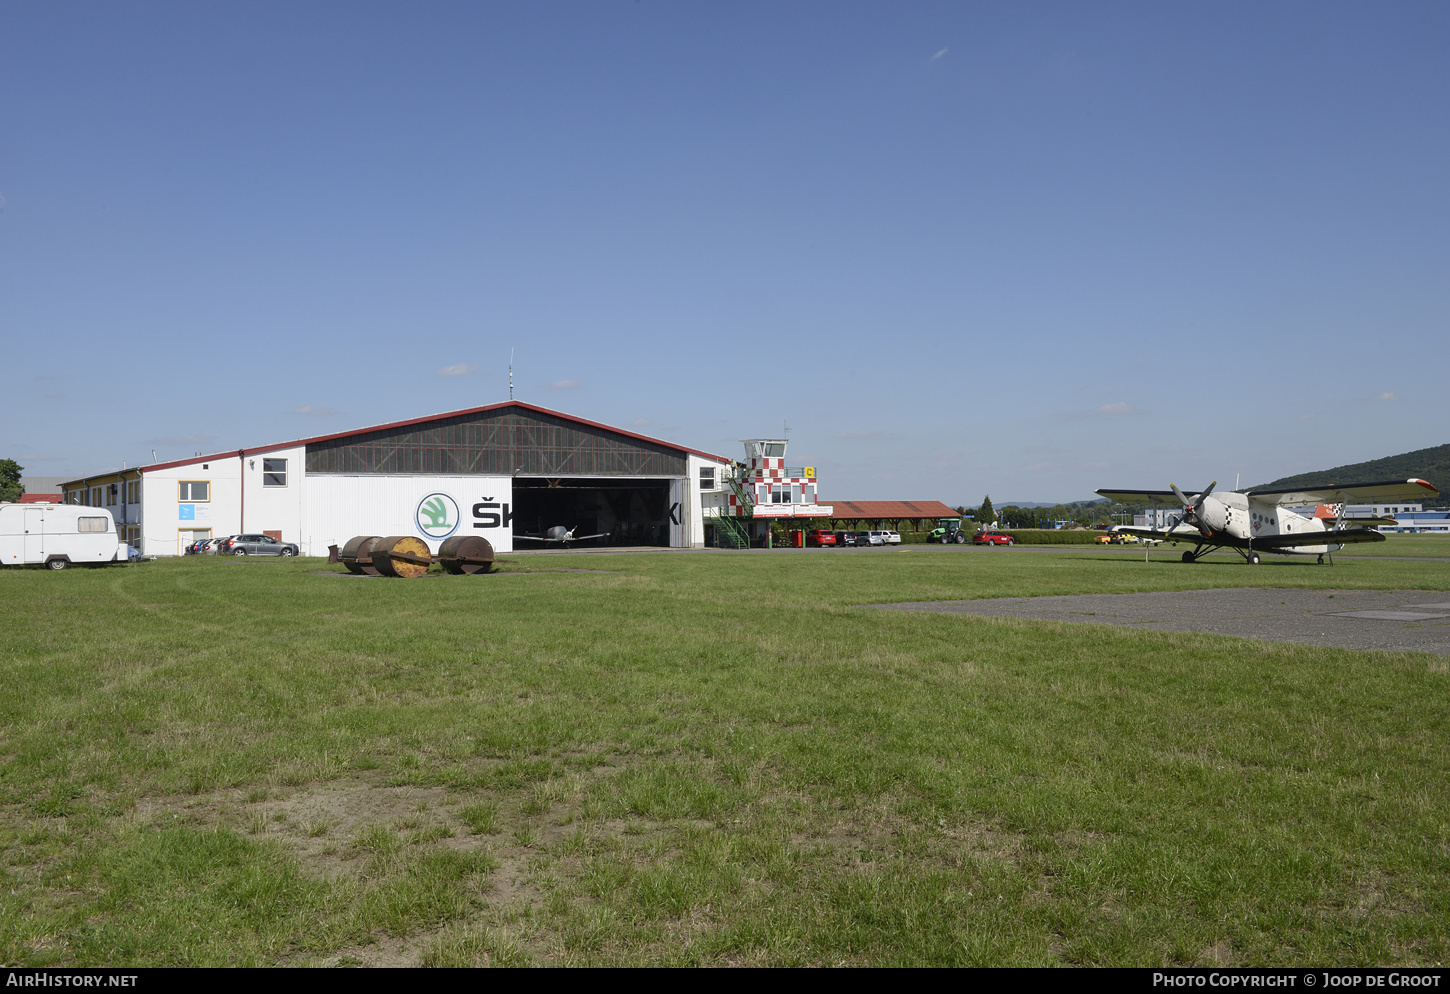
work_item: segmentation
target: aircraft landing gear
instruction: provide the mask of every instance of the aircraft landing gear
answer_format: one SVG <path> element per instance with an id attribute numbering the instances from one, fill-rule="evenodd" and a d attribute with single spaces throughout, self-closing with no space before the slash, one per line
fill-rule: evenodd
<path id="1" fill-rule="evenodd" d="M 1182 561 L 1185 563 L 1192 563 L 1196 561 L 1196 558 L 1191 551 L 1186 551 L 1182 553 Z"/>
<path id="2" fill-rule="evenodd" d="M 1260 556 L 1256 553 L 1249 553 L 1246 558 L 1248 563 L 1252 565 L 1258 565 L 1260 562 Z"/>
<path id="3" fill-rule="evenodd" d="M 1324 557 L 1321 553 L 1317 558 L 1317 565 L 1324 565 Z"/>

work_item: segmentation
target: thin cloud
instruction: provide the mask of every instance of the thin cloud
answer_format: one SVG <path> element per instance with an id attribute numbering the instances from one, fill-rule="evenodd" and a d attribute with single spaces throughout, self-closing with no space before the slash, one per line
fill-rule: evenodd
<path id="1" fill-rule="evenodd" d="M 1099 406 L 1090 412 L 1064 412 L 1057 415 L 1058 419 L 1062 421 L 1074 421 L 1092 418 L 1126 416 L 1137 416 L 1147 413 L 1133 407 L 1124 400 Z"/>
<path id="2" fill-rule="evenodd" d="M 637 418 L 630 423 L 634 427 L 646 427 L 653 424 L 652 420 L 647 418 Z"/>
<path id="3" fill-rule="evenodd" d="M 435 374 L 441 377 L 451 377 L 476 373 L 478 368 L 477 364 L 465 363 L 460 363 L 439 368 Z"/>
<path id="4" fill-rule="evenodd" d="M 935 53 L 930 59 L 929 62 L 933 63 L 943 57 L 948 52 L 948 48 L 943 48 Z"/>
<path id="5" fill-rule="evenodd" d="M 159 436 L 143 439 L 141 443 L 150 446 L 165 446 L 196 445 L 208 443 L 215 439 L 215 435 L 186 434 L 188 435 L 177 435 Z"/>
<path id="6" fill-rule="evenodd" d="M 297 415 L 318 416 L 332 416 L 341 413 L 335 409 L 328 407 L 316 407 L 309 405 L 300 405 L 293 409 L 292 413 Z"/>
<path id="7" fill-rule="evenodd" d="M 835 433 L 835 438 L 850 440 L 887 440 L 897 438 L 897 433 L 868 430 L 857 430 L 855 431 L 844 431 Z"/>
<path id="8" fill-rule="evenodd" d="M 1318 417 L 1316 414 L 1304 414 L 1297 417 L 1295 421 L 1303 421 L 1312 420 Z"/>
<path id="9" fill-rule="evenodd" d="M 1386 392 L 1371 399 L 1374 402 L 1391 402 L 1401 400 L 1398 396 L 1392 392 Z"/>
<path id="10" fill-rule="evenodd" d="M 564 380 L 556 381 L 547 385 L 547 388 L 553 390 L 571 390 L 579 388 L 583 385 L 583 381 L 579 379 L 570 379 Z"/>

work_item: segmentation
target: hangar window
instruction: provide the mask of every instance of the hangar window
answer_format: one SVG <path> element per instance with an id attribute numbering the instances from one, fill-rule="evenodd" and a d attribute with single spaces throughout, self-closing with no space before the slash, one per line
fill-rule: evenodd
<path id="1" fill-rule="evenodd" d="M 104 533 L 109 531 L 108 524 L 108 519 L 105 517 L 80 517 L 78 520 L 78 531 L 84 533 Z"/>
<path id="2" fill-rule="evenodd" d="M 714 467 L 700 467 L 700 491 L 713 491 L 716 487 Z"/>
<path id="3" fill-rule="evenodd" d="M 267 487 L 285 487 L 287 483 L 287 458 L 263 458 L 263 485 Z"/>
<path id="4" fill-rule="evenodd" d="M 204 502 L 209 501 L 209 483 L 205 481 L 180 481 L 179 486 L 179 500 L 185 502 Z"/>

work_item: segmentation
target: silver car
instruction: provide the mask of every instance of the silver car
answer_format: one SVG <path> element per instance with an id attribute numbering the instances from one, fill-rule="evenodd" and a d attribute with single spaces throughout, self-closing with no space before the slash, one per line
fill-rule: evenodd
<path id="1" fill-rule="evenodd" d="M 237 556 L 256 555 L 272 555 L 284 557 L 298 556 L 300 550 L 295 544 L 283 543 L 272 537 L 261 534 L 243 534 L 221 540 L 217 551 L 219 555 L 233 555 Z"/>

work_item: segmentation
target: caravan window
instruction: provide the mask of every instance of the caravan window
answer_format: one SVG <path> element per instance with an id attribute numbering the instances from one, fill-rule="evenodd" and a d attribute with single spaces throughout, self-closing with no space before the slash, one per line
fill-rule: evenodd
<path id="1" fill-rule="evenodd" d="M 80 517 L 78 520 L 78 531 L 82 533 L 104 533 L 109 531 L 108 524 L 108 519 L 105 517 Z"/>

